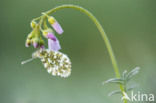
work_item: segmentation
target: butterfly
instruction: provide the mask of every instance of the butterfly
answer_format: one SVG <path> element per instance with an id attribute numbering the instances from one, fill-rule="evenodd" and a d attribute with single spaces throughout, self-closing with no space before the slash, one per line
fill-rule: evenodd
<path id="1" fill-rule="evenodd" d="M 66 77 L 70 76 L 71 72 L 71 62 L 68 56 L 67 55 L 62 53 L 58 51 L 54 51 L 47 49 L 41 49 L 36 51 L 32 54 L 32 58 L 28 60 L 22 62 L 22 64 L 24 64 L 34 59 L 35 58 L 39 58 L 43 64 L 49 74 L 52 74 L 54 76 L 58 76 L 66 78 Z"/>

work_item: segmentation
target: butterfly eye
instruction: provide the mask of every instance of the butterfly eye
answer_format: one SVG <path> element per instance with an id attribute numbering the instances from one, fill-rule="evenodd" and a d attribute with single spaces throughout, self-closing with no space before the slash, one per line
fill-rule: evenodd
<path id="1" fill-rule="evenodd" d="M 40 52 L 40 55 L 43 55 L 39 57 L 41 60 L 44 66 L 47 70 L 47 72 L 53 75 L 53 76 L 68 77 L 71 73 L 71 64 L 70 60 L 67 55 L 64 54 L 60 52 L 56 51 L 42 50 L 44 51 Z"/>

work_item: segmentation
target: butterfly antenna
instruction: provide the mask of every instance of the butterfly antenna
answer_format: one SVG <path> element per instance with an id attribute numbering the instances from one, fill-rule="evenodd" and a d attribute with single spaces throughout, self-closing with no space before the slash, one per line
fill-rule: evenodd
<path id="1" fill-rule="evenodd" d="M 22 65 L 27 63 L 30 62 L 36 58 L 31 58 L 29 59 L 28 59 L 24 61 L 21 62 Z"/>

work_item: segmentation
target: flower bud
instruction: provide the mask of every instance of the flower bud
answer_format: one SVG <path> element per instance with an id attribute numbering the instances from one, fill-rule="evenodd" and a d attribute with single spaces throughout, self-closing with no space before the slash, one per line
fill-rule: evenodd
<path id="1" fill-rule="evenodd" d="M 26 41 L 25 46 L 28 47 L 31 45 L 33 37 L 34 37 L 34 29 L 32 32 L 28 34 Z"/>
<path id="2" fill-rule="evenodd" d="M 31 22 L 31 27 L 34 29 L 36 26 L 36 22 L 34 21 Z"/>
<path id="3" fill-rule="evenodd" d="M 42 31 L 43 32 L 43 36 L 49 39 L 56 41 L 56 37 L 54 35 L 53 31 L 51 29 L 47 29 Z"/>
<path id="4" fill-rule="evenodd" d="M 43 45 L 41 45 L 40 48 L 43 49 L 46 47 Z"/>
<path id="5" fill-rule="evenodd" d="M 48 18 L 48 22 L 51 24 L 53 24 L 57 21 L 53 18 L 55 17 L 50 16 Z"/>
<path id="6" fill-rule="evenodd" d="M 32 33 L 28 34 L 28 38 L 27 36 L 28 39 L 32 39 L 33 37 Z"/>
<path id="7" fill-rule="evenodd" d="M 46 29 L 42 31 L 43 35 L 43 36 L 47 38 L 47 36 L 49 32 L 53 32 L 52 29 L 48 28 L 49 29 Z"/>
<path id="8" fill-rule="evenodd" d="M 35 48 L 39 47 L 38 46 L 38 43 L 37 42 L 33 42 L 34 49 Z"/>
<path id="9" fill-rule="evenodd" d="M 60 24 L 56 21 L 54 17 L 50 16 L 49 18 L 48 16 L 48 20 L 50 24 L 51 24 L 54 29 L 58 34 L 62 34 L 64 32 Z"/>
<path id="10" fill-rule="evenodd" d="M 27 39 L 31 39 L 35 37 L 36 31 L 36 29 L 34 29 L 28 34 Z"/>
<path id="11" fill-rule="evenodd" d="M 34 48 L 44 48 L 44 40 L 41 38 L 37 37 L 33 39 L 33 44 Z"/>
<path id="12" fill-rule="evenodd" d="M 43 45 L 44 47 L 44 40 L 42 39 L 40 39 L 39 44 L 42 49 Z M 41 47 L 41 46 L 42 46 L 42 47 Z"/>
<path id="13" fill-rule="evenodd" d="M 37 37 L 33 39 L 33 44 L 34 48 L 37 48 L 39 45 L 39 41 L 40 43 L 39 37 L 38 39 Z"/>
<path id="14" fill-rule="evenodd" d="M 29 39 L 27 39 L 25 45 L 27 47 L 29 47 L 31 44 L 31 40 Z"/>

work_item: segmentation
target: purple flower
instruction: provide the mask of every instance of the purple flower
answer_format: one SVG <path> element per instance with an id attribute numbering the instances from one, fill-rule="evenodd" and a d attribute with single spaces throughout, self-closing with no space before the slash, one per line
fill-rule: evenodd
<path id="1" fill-rule="evenodd" d="M 40 48 L 43 49 L 45 48 L 44 45 L 41 45 Z"/>
<path id="2" fill-rule="evenodd" d="M 49 22 L 57 33 L 60 34 L 62 34 L 64 32 L 61 26 L 54 17 L 50 16 L 49 18 L 48 16 L 48 20 Z"/>
<path id="3" fill-rule="evenodd" d="M 38 47 L 38 43 L 36 42 L 33 43 L 34 48 L 37 48 Z"/>
<path id="4" fill-rule="evenodd" d="M 50 32 L 47 34 L 47 38 L 52 40 L 56 41 L 56 38 L 52 32 Z"/>
<path id="5" fill-rule="evenodd" d="M 56 20 L 52 25 L 52 26 L 54 29 L 58 34 L 62 34 L 64 32 L 62 28 L 58 22 Z"/>
<path id="6" fill-rule="evenodd" d="M 61 48 L 60 44 L 57 38 L 54 36 L 55 38 L 55 40 L 51 39 L 48 39 L 48 46 L 49 50 L 56 51 L 60 50 Z"/>

